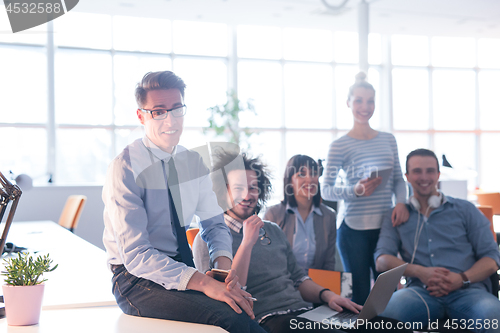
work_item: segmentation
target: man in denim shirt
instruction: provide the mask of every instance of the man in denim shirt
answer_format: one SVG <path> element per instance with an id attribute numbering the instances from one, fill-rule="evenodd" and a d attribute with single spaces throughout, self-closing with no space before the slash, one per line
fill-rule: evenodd
<path id="1" fill-rule="evenodd" d="M 406 322 L 421 322 L 425 326 L 438 320 L 452 328 L 465 328 L 479 332 L 500 332 L 499 316 L 500 312 L 500 302 L 491 292 L 491 282 L 489 277 L 500 267 L 499 250 L 490 230 L 490 223 L 482 213 L 472 204 L 464 200 L 444 196 L 436 189 L 440 173 L 438 162 L 434 152 L 424 149 L 418 149 L 407 155 L 406 176 L 414 191 L 414 195 L 407 206 L 410 212 L 410 218 L 406 223 L 393 227 L 389 215 L 384 219 L 375 255 L 377 271 L 385 271 L 406 262 L 410 263 L 406 269 L 405 274 L 409 279 L 408 287 L 396 292 L 382 315 Z M 403 260 L 396 257 L 399 252 Z M 447 323 L 443 318 L 451 318 Z"/>
<path id="2" fill-rule="evenodd" d="M 218 206 L 208 171 L 199 154 L 188 150 L 178 144 L 183 128 L 183 117 L 186 112 L 184 101 L 184 82 L 171 71 L 147 73 L 136 88 L 137 116 L 145 131 L 145 136 L 128 145 L 110 164 L 103 191 L 105 229 L 103 239 L 108 256 L 108 263 L 113 273 L 113 292 L 120 308 L 126 313 L 132 315 L 215 325 L 223 328 L 230 332 L 262 332 L 261 328 L 255 323 L 250 301 L 245 298 L 251 295 L 238 287 L 236 274 L 232 270 L 224 283 L 219 282 L 206 275 L 199 273 L 194 267 L 190 250 L 186 240 L 185 231 L 195 214 L 200 218 L 200 234 L 210 245 L 210 255 L 217 268 L 230 269 L 232 258 L 231 235 L 222 218 L 222 210 Z"/>

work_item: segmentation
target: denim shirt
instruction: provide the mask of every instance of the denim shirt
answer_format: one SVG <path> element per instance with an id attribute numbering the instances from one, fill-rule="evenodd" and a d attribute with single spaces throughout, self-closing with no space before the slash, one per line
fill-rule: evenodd
<path id="1" fill-rule="evenodd" d="M 221 255 L 232 259 L 232 238 L 230 232 L 223 219 L 222 210 L 217 203 L 209 173 L 199 154 L 190 151 L 181 146 L 176 146 L 172 155 L 161 150 L 145 137 L 127 146 L 111 163 L 108 169 L 102 197 L 105 205 L 104 216 L 105 227 L 103 240 L 108 256 L 108 264 L 123 264 L 132 275 L 150 280 L 168 289 L 185 290 L 189 281 L 196 270 L 171 258 L 178 255 L 176 238 L 172 227 L 168 194 L 161 161 L 166 165 L 171 157 L 174 160 L 180 184 L 178 184 L 182 202 L 180 223 L 187 229 L 195 214 L 200 218 L 199 224 L 201 237 L 209 244 L 209 252 L 213 261 Z"/>
<path id="2" fill-rule="evenodd" d="M 411 205 L 406 205 L 410 213 L 409 221 L 396 227 L 392 227 L 391 218 L 392 210 L 385 215 L 374 257 L 375 261 L 380 255 L 385 254 L 396 256 L 399 252 L 405 262 L 410 262 L 414 249 L 414 240 L 418 222 L 423 223 L 423 228 L 419 239 L 415 258 L 413 263 L 427 267 L 444 267 L 455 273 L 463 272 L 469 269 L 480 259 L 484 257 L 490 257 L 500 266 L 499 249 L 493 238 L 490 228 L 490 222 L 474 205 L 467 201 L 447 196 L 445 202 L 439 207 L 431 212 L 428 218 L 424 219 Z M 486 280 L 472 284 L 470 286 L 491 291 L 491 282 L 488 277 Z M 411 283 L 422 284 L 417 278 L 411 278 Z"/>

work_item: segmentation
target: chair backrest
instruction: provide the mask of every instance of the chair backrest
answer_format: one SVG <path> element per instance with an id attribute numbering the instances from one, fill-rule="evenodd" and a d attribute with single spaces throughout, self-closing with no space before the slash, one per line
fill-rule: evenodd
<path id="1" fill-rule="evenodd" d="M 84 195 L 70 195 L 67 200 L 59 219 L 59 225 L 63 226 L 73 232 L 77 225 L 85 203 L 88 198 Z"/>
<path id="2" fill-rule="evenodd" d="M 199 228 L 191 228 L 186 231 L 186 233 L 187 241 L 192 248 L 194 240 L 199 231 Z"/>
<path id="3" fill-rule="evenodd" d="M 308 275 L 314 282 L 323 287 L 329 289 L 339 295 L 341 294 L 341 272 L 310 268 L 308 271 Z"/>
<path id="4" fill-rule="evenodd" d="M 484 206 L 491 206 L 493 210 L 493 214 L 496 215 L 500 215 L 500 193 L 498 192 L 494 192 L 490 193 L 477 193 L 477 201 L 479 205 Z"/>
<path id="5" fill-rule="evenodd" d="M 497 241 L 497 236 L 495 230 L 494 232 L 493 217 L 493 208 L 490 206 L 478 206 L 477 208 L 487 217 L 490 222 L 490 229 L 492 232 L 496 243 Z"/>

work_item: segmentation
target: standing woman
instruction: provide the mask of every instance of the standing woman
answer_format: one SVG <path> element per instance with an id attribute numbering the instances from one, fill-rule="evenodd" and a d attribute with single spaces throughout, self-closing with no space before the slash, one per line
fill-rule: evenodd
<path id="1" fill-rule="evenodd" d="M 360 72 L 356 77 L 355 83 L 350 87 L 347 103 L 353 114 L 353 127 L 347 134 L 334 141 L 329 148 L 326 171 L 322 185 L 322 195 L 325 200 L 339 201 L 343 199 L 343 205 L 340 210 L 338 219 L 342 222 L 338 230 L 337 240 L 343 264 L 346 271 L 352 273 L 353 281 L 353 302 L 363 305 L 370 292 L 370 269 L 376 279 L 377 274 L 373 257 L 381 226 L 383 216 L 392 206 L 392 194 L 396 196 L 396 205 L 391 217 L 393 225 L 397 225 L 407 221 L 409 214 L 405 205 L 406 197 L 406 186 L 402 176 L 395 137 L 391 134 L 374 130 L 370 126 L 369 121 L 375 110 L 375 91 L 372 85 L 366 81 L 366 73 Z M 376 188 L 383 182 L 381 177 L 369 179 L 372 171 L 382 170 L 392 168 L 392 173 L 384 188 Z M 336 182 L 340 169 L 345 172 L 345 184 L 339 185 Z"/>
<path id="2" fill-rule="evenodd" d="M 306 271 L 310 268 L 333 270 L 335 265 L 336 225 L 336 215 L 334 210 L 321 203 L 320 185 L 318 180 L 322 173 L 323 169 L 321 162 L 318 163 L 310 157 L 305 155 L 295 155 L 288 161 L 284 176 L 284 198 L 282 202 L 269 208 L 266 212 L 264 219 L 277 223 L 283 229 L 288 241 L 291 245 L 298 264 Z"/>

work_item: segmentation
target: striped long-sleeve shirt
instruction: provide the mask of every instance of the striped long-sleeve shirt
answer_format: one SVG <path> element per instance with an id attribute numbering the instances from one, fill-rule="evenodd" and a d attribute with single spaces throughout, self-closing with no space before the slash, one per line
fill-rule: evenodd
<path id="1" fill-rule="evenodd" d="M 345 135 L 336 140 L 330 145 L 326 169 L 323 177 L 322 192 L 323 199 L 335 201 L 344 200 L 338 215 L 339 222 L 345 219 L 348 226 L 358 230 L 375 229 L 380 228 L 383 215 L 392 205 L 392 194 L 395 193 L 396 203 L 404 203 L 406 199 L 406 185 L 403 179 L 398 155 L 395 137 L 391 133 L 379 132 L 375 138 L 368 140 L 361 140 Z M 369 177 L 373 171 L 394 168 L 385 188 L 378 188 L 369 196 L 357 197 L 353 190 L 358 180 Z M 342 186 L 335 183 L 341 169 L 345 174 L 345 182 Z"/>

